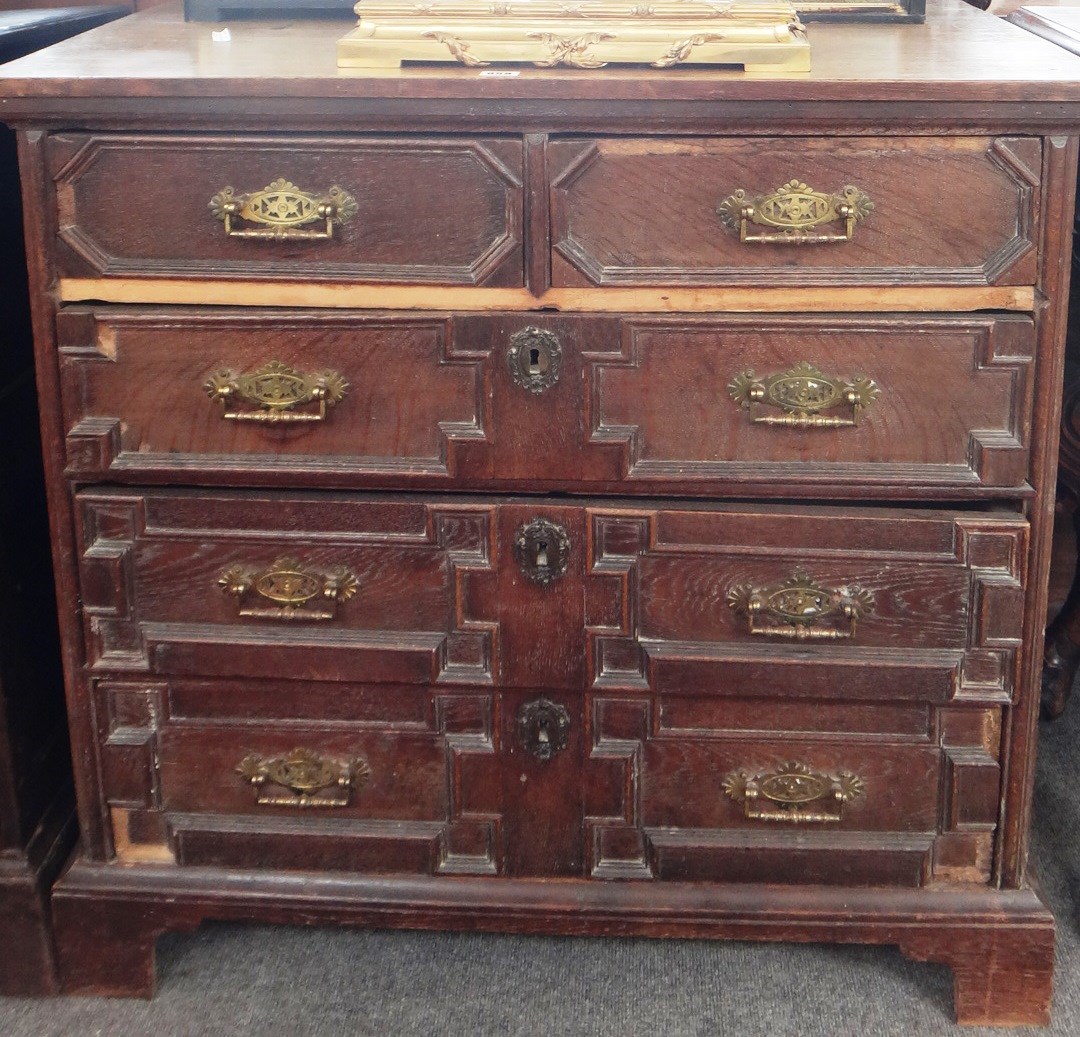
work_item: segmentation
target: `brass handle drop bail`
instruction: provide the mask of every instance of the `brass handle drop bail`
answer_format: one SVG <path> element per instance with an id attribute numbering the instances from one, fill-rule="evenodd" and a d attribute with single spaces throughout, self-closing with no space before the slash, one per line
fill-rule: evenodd
<path id="1" fill-rule="evenodd" d="M 212 197 L 209 204 L 212 214 L 223 222 L 226 235 L 234 238 L 276 241 L 324 241 L 333 239 L 335 226 L 345 224 L 356 214 L 358 207 L 354 198 L 336 184 L 324 192 L 309 192 L 280 177 L 260 190 L 240 194 L 232 187 L 225 187 Z M 313 229 L 308 225 L 323 221 L 323 229 Z M 237 226 L 240 221 L 257 224 L 253 227 Z"/>
<path id="2" fill-rule="evenodd" d="M 325 421 L 329 410 L 343 399 L 350 387 L 339 373 L 329 370 L 304 373 L 275 360 L 249 373 L 240 374 L 228 369 L 219 370 L 208 379 L 204 386 L 206 393 L 222 405 L 222 418 L 231 421 L 269 424 L 320 423 Z"/>
<path id="3" fill-rule="evenodd" d="M 359 584 L 354 574 L 344 567 L 337 567 L 329 571 L 317 571 L 292 558 L 282 557 L 263 569 L 237 564 L 224 571 L 217 581 L 219 588 L 237 601 L 239 617 L 304 622 L 335 620 L 338 606 L 347 602 L 356 594 Z"/>
<path id="4" fill-rule="evenodd" d="M 342 808 L 348 806 L 353 792 L 363 787 L 370 778 L 370 767 L 361 756 L 346 762 L 327 757 L 305 748 L 298 748 L 283 756 L 263 757 L 253 754 L 244 758 L 237 767 L 237 773 L 251 784 L 255 791 L 257 805 L 307 808 Z"/>
<path id="5" fill-rule="evenodd" d="M 758 377 L 751 368 L 735 376 L 727 388 L 731 399 L 749 412 L 752 424 L 799 429 L 836 429 L 857 427 L 862 413 L 878 399 L 880 391 L 874 380 L 861 376 L 845 379 L 827 375 L 810 363 L 803 361 L 780 373 Z M 765 413 L 764 408 L 772 408 L 780 413 Z"/>
<path id="6" fill-rule="evenodd" d="M 800 640 L 848 640 L 855 637 L 859 620 L 873 611 L 874 599 L 871 593 L 859 587 L 826 588 L 804 573 L 796 573 L 779 587 L 758 588 L 747 584 L 736 585 L 729 590 L 727 597 L 729 607 L 746 622 L 747 632 L 753 636 Z"/>
<path id="7" fill-rule="evenodd" d="M 751 773 L 741 770 L 728 775 L 721 784 L 725 793 L 736 802 L 742 804 L 746 819 L 793 823 L 834 823 L 842 821 L 843 805 L 861 796 L 864 790 L 864 781 L 856 775 L 846 771 L 835 774 L 821 773 L 802 763 L 792 762 L 770 771 Z"/>
<path id="8" fill-rule="evenodd" d="M 846 243 L 852 240 L 857 225 L 874 211 L 874 202 L 860 189 L 849 184 L 834 194 L 817 191 L 798 179 L 793 179 L 772 193 L 752 198 L 745 189 L 739 189 L 719 204 L 717 212 L 725 226 L 739 233 L 740 242 L 749 243 L 809 245 Z M 843 228 L 839 233 L 821 232 L 820 228 L 839 222 Z M 750 226 L 764 227 L 764 231 L 753 233 Z"/>

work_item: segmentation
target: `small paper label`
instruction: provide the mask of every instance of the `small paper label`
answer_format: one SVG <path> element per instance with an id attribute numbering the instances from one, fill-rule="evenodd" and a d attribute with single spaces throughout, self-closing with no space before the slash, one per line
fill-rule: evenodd
<path id="1" fill-rule="evenodd" d="M 212 42 L 231 42 L 231 37 L 230 30 L 227 28 L 219 30 L 211 30 Z"/>
<path id="2" fill-rule="evenodd" d="M 479 77 L 504 78 L 517 78 L 520 74 L 520 70 L 483 70 L 479 72 Z"/>

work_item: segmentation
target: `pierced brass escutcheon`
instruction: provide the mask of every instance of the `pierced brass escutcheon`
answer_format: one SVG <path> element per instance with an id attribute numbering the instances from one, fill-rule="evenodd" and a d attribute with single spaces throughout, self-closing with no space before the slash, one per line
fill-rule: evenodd
<path id="1" fill-rule="evenodd" d="M 841 243 L 852 240 L 856 225 L 874 211 L 874 204 L 866 194 L 857 187 L 849 185 L 834 194 L 816 191 L 796 178 L 772 193 L 751 199 L 745 190 L 740 189 L 723 201 L 717 208 L 717 213 L 728 228 L 739 231 L 740 241 L 752 243 L 791 244 L 820 244 Z M 837 222 L 844 224 L 842 233 L 815 233 L 820 227 Z M 768 229 L 755 235 L 749 229 L 751 223 Z"/>
<path id="2" fill-rule="evenodd" d="M 511 376 L 516 383 L 535 395 L 541 393 L 558 382 L 562 364 L 562 348 L 557 336 L 550 331 L 530 326 L 518 331 L 511 338 L 506 357 Z"/>
<path id="3" fill-rule="evenodd" d="M 287 620 L 302 622 L 334 620 L 338 605 L 349 601 L 358 590 L 358 581 L 350 571 L 342 567 L 323 573 L 308 569 L 294 558 L 280 558 L 267 568 L 256 570 L 238 564 L 224 571 L 217 581 L 223 592 L 237 598 L 240 617 Z M 260 604 L 258 599 L 271 604 Z"/>
<path id="4" fill-rule="evenodd" d="M 860 796 L 864 790 L 864 781 L 853 773 L 843 772 L 833 775 L 816 772 L 806 765 L 793 762 L 782 766 L 774 771 L 751 775 L 744 771 L 735 772 L 724 779 L 722 787 L 730 798 L 743 805 L 747 819 L 796 823 L 832 823 L 841 821 L 843 805 Z"/>
<path id="5" fill-rule="evenodd" d="M 567 748 L 571 723 L 570 715 L 566 708 L 545 698 L 524 704 L 516 715 L 519 738 L 523 747 L 539 760 L 546 762 Z"/>
<path id="6" fill-rule="evenodd" d="M 275 359 L 249 374 L 240 374 L 224 368 L 210 377 L 204 387 L 208 395 L 221 403 L 225 420 L 273 424 L 296 423 L 318 423 L 326 420 L 328 409 L 338 403 L 348 393 L 349 385 L 339 373 L 328 370 L 304 374 Z M 241 409 L 242 404 L 252 409 Z"/>
<path id="7" fill-rule="evenodd" d="M 370 767 L 361 756 L 348 762 L 331 759 L 304 748 L 298 748 L 281 757 L 264 757 L 249 755 L 237 766 L 237 772 L 254 787 L 258 805 L 310 808 L 348 807 L 353 790 L 361 789 L 370 777 Z"/>
<path id="8" fill-rule="evenodd" d="M 873 595 L 864 589 L 854 586 L 831 589 L 825 588 L 804 573 L 796 573 L 779 588 L 755 588 L 749 585 L 736 585 L 729 590 L 727 600 L 734 613 L 746 619 L 748 632 L 755 636 L 809 640 L 836 640 L 853 638 L 860 618 L 872 612 L 874 603 Z"/>
<path id="9" fill-rule="evenodd" d="M 514 545 L 516 557 L 524 575 L 532 582 L 546 586 L 565 575 L 568 569 L 571 541 L 565 528 L 546 519 L 537 518 L 519 528 Z"/>
<path id="10" fill-rule="evenodd" d="M 226 187 L 214 195 L 209 204 L 212 214 L 223 222 L 226 234 L 231 237 L 266 240 L 329 240 L 333 238 L 334 227 L 348 222 L 357 212 L 358 206 L 354 198 L 336 185 L 321 193 L 304 191 L 285 179 L 279 178 L 260 190 L 247 193 L 237 193 L 233 187 Z M 254 228 L 236 227 L 237 220 L 261 225 Z M 324 221 L 323 229 L 311 229 L 306 225 Z"/>
<path id="11" fill-rule="evenodd" d="M 734 377 L 728 388 L 731 399 L 750 412 L 752 423 L 802 429 L 830 429 L 856 427 L 862 411 L 869 407 L 881 394 L 874 380 L 858 375 L 849 380 L 828 376 L 810 363 L 804 361 L 783 372 L 759 378 L 751 368 Z M 761 414 L 758 407 L 772 407 L 780 410 L 782 414 Z M 842 408 L 850 410 L 849 415 L 828 413 Z"/>

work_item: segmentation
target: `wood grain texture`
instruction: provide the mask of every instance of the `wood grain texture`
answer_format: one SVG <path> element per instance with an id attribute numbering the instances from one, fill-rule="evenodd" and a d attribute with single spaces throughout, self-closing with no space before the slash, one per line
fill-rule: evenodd
<path id="1" fill-rule="evenodd" d="M 834 724 L 852 719 L 861 729 L 838 735 L 819 730 L 805 709 L 802 729 L 771 738 L 762 732 L 791 727 L 784 706 L 759 730 L 727 730 L 728 718 L 743 718 L 753 703 L 670 699 L 660 702 L 598 694 L 587 705 L 592 744 L 587 771 L 589 867 L 594 878 L 676 881 L 841 884 L 849 886 L 927 885 L 944 880 L 985 881 L 989 874 L 999 778 L 995 744 L 989 752 L 981 742 L 962 748 L 960 742 L 979 736 L 992 710 L 980 717 L 959 710 L 927 711 L 909 711 L 910 729 L 901 735 L 887 733 L 897 711 L 872 707 L 860 713 L 845 706 L 834 707 Z M 853 773 L 863 782 L 863 792 L 844 805 L 839 819 L 829 824 L 752 820 L 721 785 L 736 774 L 765 775 L 794 762 L 823 774 Z M 952 728 L 957 715 L 974 721 L 965 735 Z M 941 784 L 950 790 L 942 800 L 938 795 Z"/>
<path id="2" fill-rule="evenodd" d="M 1063 343 L 1064 285 L 1080 106 L 1080 61 L 949 0 L 922 26 L 815 26 L 815 72 L 797 78 L 694 70 L 480 78 L 469 69 L 410 69 L 387 76 L 338 74 L 328 25 L 238 26 L 228 51 L 215 51 L 165 11 L 0 73 L 2 114 L 22 124 L 40 387 L 84 850 L 55 899 L 65 986 L 73 991 L 148 993 L 155 936 L 214 918 L 611 934 L 885 942 L 953 967 L 962 1021 L 1045 1022 L 1053 953 L 1053 925 L 1029 887 L 1026 854 Z M 345 157 L 399 221 L 373 239 L 342 237 L 343 262 L 305 249 L 250 261 L 189 195 L 171 240 L 167 215 L 138 208 L 173 165 L 203 180 L 234 152 L 252 175 L 290 176 L 280 158 L 321 176 Z M 760 190 L 818 171 L 837 186 L 865 178 L 880 209 L 848 245 L 745 263 L 699 214 L 710 191 Z M 271 350 L 297 365 L 342 366 L 354 388 L 324 426 L 299 433 L 225 426 L 199 384 L 216 363 L 252 368 Z M 802 361 L 880 383 L 881 396 L 835 439 L 754 425 L 726 394 L 731 378 Z M 236 754 L 301 746 L 371 757 L 373 783 L 335 817 L 264 804 L 235 775 Z M 812 767 L 864 772 L 865 793 L 819 829 L 749 818 L 717 785 L 730 770 L 771 768 L 802 756 Z M 242 614 L 218 582 L 236 564 L 258 573 L 288 554 L 324 573 L 346 564 L 359 579 L 356 597 L 324 606 L 332 619 Z M 732 606 L 803 571 L 831 602 L 861 602 L 855 627 L 834 609 L 819 640 L 754 632 Z M 565 363 L 550 395 L 514 394 L 505 352 L 509 337 L 531 324 L 560 338 Z M 542 696 L 569 726 L 549 762 L 521 758 L 518 712 Z M 604 186 L 568 175 L 562 157 L 630 155 Z M 525 549 L 568 563 L 547 585 L 528 579 Z M 541 519 L 562 526 L 522 543 L 523 529 Z"/>
<path id="3" fill-rule="evenodd" d="M 1026 487 L 1034 326 L 1020 317 L 719 319 L 561 318 L 546 315 L 350 314 L 70 308 L 59 317 L 68 473 L 78 478 L 280 486 L 284 480 L 347 488 L 407 486 L 704 495 L 732 492 L 833 496 L 863 494 L 869 485 L 895 495 L 911 494 L 915 486 L 986 496 Z M 759 425 L 730 395 L 729 383 L 748 370 L 764 377 L 810 361 L 835 378 L 872 377 L 881 393 L 853 428 L 803 429 Z M 303 372 L 334 371 L 350 386 L 324 422 L 284 425 L 224 420 L 224 408 L 203 390 L 216 373 L 251 374 L 273 360 Z M 514 382 L 506 357 L 515 336 L 531 326 L 555 335 L 563 354 L 558 382 L 536 395 Z"/>
<path id="4" fill-rule="evenodd" d="M 682 694 L 753 694 L 863 699 L 887 687 L 886 698 L 999 702 L 1015 695 L 1020 634 L 1021 573 L 1026 550 L 1026 527 L 1015 521 L 918 512 L 746 509 L 680 510 L 636 514 L 604 509 L 592 511 L 587 579 L 590 675 L 594 687 Z M 873 598 L 873 608 L 859 620 L 856 634 L 808 649 L 794 637 L 754 637 L 748 631 L 746 617 L 728 605 L 733 589 L 745 586 L 767 595 L 801 572 L 828 588 L 860 588 Z"/>
<path id="5" fill-rule="evenodd" d="M 1046 301 L 1040 322 L 1040 363 L 1047 388 L 1038 398 L 1032 426 L 1055 430 L 1043 438 L 1033 456 L 1033 473 L 1039 494 L 1029 511 L 1032 523 L 1032 555 L 1031 580 L 1025 605 L 1025 640 L 1032 645 L 1039 644 L 1045 635 L 1050 562 L 1052 543 L 1068 309 L 1071 250 L 1078 157 L 1078 140 L 1074 138 L 1053 140 L 1044 157 L 1046 167 L 1043 180 L 1056 202 L 1045 226 L 1041 255 L 1040 291 Z M 1002 881 L 1009 886 L 1025 873 L 1029 843 L 1031 808 L 1030 790 L 1033 786 L 1041 678 L 1041 660 L 1034 651 L 1026 661 L 1022 679 L 1031 692 L 1022 697 L 1009 719 L 1011 760 L 1004 789 L 1006 839 L 1000 855 Z"/>
<path id="6" fill-rule="evenodd" d="M 579 507 L 542 499 L 529 504 L 474 501 L 216 493 L 86 491 L 78 495 L 82 589 L 89 663 L 96 672 L 120 671 L 402 682 L 494 683 L 509 687 L 625 687 L 667 692 L 729 689 L 740 666 L 761 665 L 766 639 L 751 636 L 727 598 L 744 584 L 768 594 L 802 571 L 828 589 L 853 588 L 872 601 L 855 635 L 808 654 L 802 648 L 788 652 L 789 680 L 803 679 L 803 693 L 828 696 L 836 665 L 853 669 L 849 695 L 1010 698 L 1014 694 L 1027 524 L 1011 517 L 895 510 Z M 241 615 L 236 597 L 223 593 L 218 579 L 236 565 L 255 575 L 294 555 L 302 568 L 325 573 L 343 566 L 356 577 L 359 591 L 326 621 L 307 620 L 303 606 L 287 617 Z M 564 527 L 570 546 L 566 574 L 545 587 L 529 582 L 514 546 L 520 529 L 538 516 Z M 918 692 L 880 683 L 890 666 L 926 671 Z M 785 657 L 782 637 L 766 653 L 777 667 Z"/>
<path id="7" fill-rule="evenodd" d="M 389 685 L 285 685 L 277 695 L 258 681 L 180 681 L 148 688 L 128 680 L 97 682 L 94 692 L 103 717 L 102 788 L 114 818 L 114 846 L 121 862 L 145 862 L 155 852 L 183 865 L 410 874 L 582 875 L 583 817 L 580 801 L 583 727 L 580 707 L 562 696 L 573 717 L 570 741 L 551 761 L 538 760 L 525 748 L 518 730 L 519 711 L 542 694 L 530 690 L 496 693 L 479 689 L 440 691 Z M 341 808 L 257 804 L 255 792 L 236 768 L 250 754 L 270 759 L 300 747 L 338 761 L 361 760 L 371 773 Z M 337 720 L 311 721 L 315 701 Z"/>
<path id="8" fill-rule="evenodd" d="M 75 843 L 74 812 L 50 562 L 50 551 L 33 375 L 33 350 L 15 135 L 0 128 L 0 280 L 5 285 L 0 301 L 0 443 L 0 570 L 5 584 L 0 599 L 0 930 L 5 951 L 0 957 L 0 995 L 39 996 L 57 992 L 56 965 L 48 901 L 49 888 Z M 0 42 L 0 58 L 7 60 L 117 14 L 116 10 L 76 18 L 12 19 Z"/>
<path id="9" fill-rule="evenodd" d="M 661 704 L 613 695 L 555 695 L 569 717 L 569 739 L 549 761 L 530 756 L 518 730 L 519 711 L 541 693 L 422 689 L 391 685 L 345 685 L 217 679 L 142 683 L 120 678 L 92 682 L 100 723 L 102 792 L 113 821 L 113 843 L 118 859 L 129 865 L 165 858 L 181 864 L 238 868 L 432 874 L 557 875 L 614 879 L 885 885 L 987 880 L 996 819 L 1000 721 L 999 710 L 883 704 L 783 705 L 747 699 L 665 699 Z M 803 825 L 751 820 L 720 787 L 726 774 L 766 772 L 794 760 L 827 773 L 857 774 L 865 789 L 834 824 Z M 281 756 L 299 747 L 339 761 L 362 760 L 371 773 L 343 806 L 328 808 L 260 804 L 237 765 L 249 755 Z"/>
<path id="10" fill-rule="evenodd" d="M 1032 138 L 970 138 L 930 139 L 894 137 L 887 139 L 792 139 L 562 140 L 548 144 L 551 194 L 554 286 L 680 284 L 1027 284 L 1034 276 L 1041 144 Z M 740 240 L 738 229 L 725 226 L 718 211 L 724 200 L 742 190 L 748 200 L 768 196 L 794 180 L 831 195 L 851 183 L 870 198 L 875 208 L 856 225 L 851 241 L 812 244 L 812 239 L 773 245 Z M 839 223 L 824 228 L 836 235 Z"/>
<path id="11" fill-rule="evenodd" d="M 925 25 L 813 25 L 813 72 L 783 75 L 688 69 L 664 78 L 648 70 L 614 69 L 569 76 L 559 70 L 525 70 L 516 78 L 479 78 L 476 70 L 441 66 L 379 73 L 337 70 L 334 44 L 342 34 L 341 22 L 299 21 L 285 34 L 267 24 L 237 22 L 226 58 L 206 43 L 203 25 L 183 22 L 178 4 L 151 10 L 6 67 L 0 75 L 4 94 L 13 99 L 63 97 L 70 112 L 80 97 L 168 98 L 174 102 L 208 96 L 250 102 L 257 97 L 347 99 L 355 110 L 356 99 L 460 98 L 492 105 L 517 98 L 556 100 L 587 96 L 610 109 L 610 101 L 662 98 L 741 103 L 773 99 L 789 102 L 850 101 L 853 94 L 872 102 L 972 101 L 1001 107 L 1011 101 L 1080 101 L 1080 65 L 1075 58 L 1009 24 L 980 14 L 959 0 L 931 4 Z M 9 108 L 25 114 L 35 106 L 9 104 Z"/>
<path id="12" fill-rule="evenodd" d="M 165 931 L 188 931 L 211 919 L 515 932 L 895 944 L 911 959 L 939 961 L 954 968 L 959 1021 L 976 1025 L 994 1019 L 1015 1025 L 1047 1023 L 1054 933 L 1052 916 L 1032 890 L 996 891 L 972 885 L 927 896 L 919 891 L 727 886 L 701 884 L 577 883 L 507 880 L 494 887 L 483 879 L 324 878 L 314 885 L 303 875 L 273 874 L 220 885 L 211 870 L 150 867 L 121 870 L 79 861 L 67 874 L 54 899 L 64 983 L 67 992 L 151 997 L 154 987 L 154 942 Z M 96 932 L 116 933 L 117 954 L 102 956 Z"/>
<path id="13" fill-rule="evenodd" d="M 526 289 L 462 288 L 435 286 L 238 282 L 224 283 L 143 278 L 88 279 L 62 278 L 57 288 L 60 301 L 71 303 L 98 301 L 125 304 L 260 306 L 470 311 L 533 310 L 576 312 L 707 312 L 711 313 L 834 312 L 906 312 L 995 310 L 1029 312 L 1035 307 L 1035 293 L 1032 286 L 942 288 L 938 287 L 802 288 L 795 292 L 788 288 L 665 288 L 661 289 L 591 288 L 548 289 L 538 296 Z M 547 255 L 539 256 L 546 268 Z"/>
<path id="14" fill-rule="evenodd" d="M 522 144 L 518 141 L 491 140 L 238 137 L 234 138 L 60 134 L 49 137 L 47 162 L 56 185 L 59 220 L 58 269 L 63 276 L 128 275 L 185 276 L 206 279 L 251 276 L 294 278 L 301 269 L 305 279 L 508 286 L 522 285 Z M 332 239 L 313 241 L 231 238 L 210 209 L 210 200 L 227 186 L 242 194 L 260 191 L 282 178 L 315 195 L 339 186 L 356 200 L 357 214 L 336 228 Z M 160 205 L 158 191 L 161 183 L 170 183 L 167 206 Z M 132 204 L 140 192 L 144 202 Z"/>

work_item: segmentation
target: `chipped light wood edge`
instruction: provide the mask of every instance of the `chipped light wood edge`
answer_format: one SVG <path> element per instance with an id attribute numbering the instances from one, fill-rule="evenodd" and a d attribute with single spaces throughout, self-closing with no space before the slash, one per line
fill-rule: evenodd
<path id="1" fill-rule="evenodd" d="M 292 283 L 244 281 L 205 282 L 174 279 L 65 279 L 59 281 L 59 300 L 64 303 L 87 302 L 178 305 L 228 305 L 235 306 L 486 311 L 524 311 L 546 308 L 566 312 L 913 312 L 945 311 L 965 312 L 989 309 L 1028 312 L 1034 309 L 1035 295 L 1033 286 L 950 287 L 694 288 L 649 289 L 627 288 L 556 288 L 535 296 L 526 288 L 492 288 Z"/>
<path id="2" fill-rule="evenodd" d="M 122 864 L 154 863 L 161 864 L 176 864 L 175 857 L 167 845 L 152 843 L 137 843 L 130 841 L 129 810 L 113 807 L 110 811 L 112 826 L 115 855 L 118 862 Z"/>

